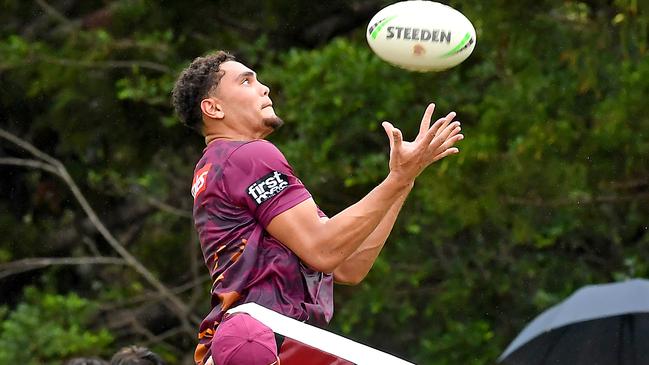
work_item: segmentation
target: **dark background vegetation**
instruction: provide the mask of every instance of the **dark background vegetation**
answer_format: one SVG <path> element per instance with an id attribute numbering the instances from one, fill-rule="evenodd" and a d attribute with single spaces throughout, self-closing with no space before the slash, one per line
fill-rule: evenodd
<path id="1" fill-rule="evenodd" d="M 153 348 L 173 364 L 190 364 L 199 320 L 208 310 L 210 285 L 192 225 L 190 187 L 193 169 L 205 142 L 179 123 L 170 106 L 170 91 L 177 75 L 193 58 L 217 49 L 230 49 L 259 73 L 260 79 L 271 87 L 276 109 L 287 124 L 270 139 L 281 148 L 325 212 L 331 216 L 362 197 L 386 175 L 388 144 L 379 122 L 391 120 L 411 139 L 427 102 L 436 101 L 438 117 L 453 109 L 463 123 L 462 153 L 437 163 L 419 178 L 384 251 L 366 281 L 356 287 L 336 287 L 336 315 L 329 329 L 420 364 L 491 364 L 529 320 L 582 285 L 649 276 L 649 56 L 649 6 L 642 0 L 593 0 L 449 1 L 473 21 L 479 38 L 473 55 L 459 67 L 440 73 L 410 73 L 384 63 L 371 53 L 363 35 L 370 17 L 390 0 L 304 1 L 0 0 L 0 364 L 56 364 L 77 355 L 109 356 L 123 345 L 137 343 Z"/>

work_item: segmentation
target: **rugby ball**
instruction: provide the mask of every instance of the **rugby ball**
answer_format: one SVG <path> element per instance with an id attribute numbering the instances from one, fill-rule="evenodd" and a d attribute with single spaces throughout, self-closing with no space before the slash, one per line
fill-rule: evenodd
<path id="1" fill-rule="evenodd" d="M 467 58 L 472 52 L 476 44 L 476 32 L 472 24 L 463 14 L 449 6 L 435 2 L 415 0 L 399 2 L 388 6 L 379 11 L 371 20 L 367 27 L 366 38 L 370 47 L 378 57 L 391 64 L 408 70 L 425 72 L 443 70 L 456 66 Z"/>

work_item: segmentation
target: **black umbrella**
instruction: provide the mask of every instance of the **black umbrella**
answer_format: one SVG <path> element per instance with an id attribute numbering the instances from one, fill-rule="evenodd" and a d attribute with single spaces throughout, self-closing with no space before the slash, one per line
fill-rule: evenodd
<path id="1" fill-rule="evenodd" d="M 638 365 L 649 364 L 649 280 L 635 279 L 617 283 L 586 286 L 578 290 L 565 300 L 544 312 L 532 321 L 516 338 L 499 358 L 499 362 L 509 365 Z"/>

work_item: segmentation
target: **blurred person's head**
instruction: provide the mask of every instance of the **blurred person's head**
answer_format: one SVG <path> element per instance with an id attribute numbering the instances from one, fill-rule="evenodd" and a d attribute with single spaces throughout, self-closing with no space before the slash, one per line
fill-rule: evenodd
<path id="1" fill-rule="evenodd" d="M 176 82 L 173 92 L 173 100 L 174 106 L 183 123 L 206 136 L 243 140 L 263 138 L 282 125 L 283 121 L 275 114 L 269 94 L 270 89 L 258 80 L 255 72 L 240 62 L 228 53 L 221 51 L 204 57 L 196 58 L 181 74 Z"/>
<path id="2" fill-rule="evenodd" d="M 110 364 L 113 365 L 165 365 L 165 362 L 155 353 L 145 347 L 137 346 L 128 346 L 121 349 L 112 356 Z"/>
<path id="3" fill-rule="evenodd" d="M 109 362 L 105 360 L 99 358 L 93 357 L 90 358 L 78 357 L 77 358 L 73 358 L 68 360 L 63 364 L 66 365 L 109 365 Z"/>

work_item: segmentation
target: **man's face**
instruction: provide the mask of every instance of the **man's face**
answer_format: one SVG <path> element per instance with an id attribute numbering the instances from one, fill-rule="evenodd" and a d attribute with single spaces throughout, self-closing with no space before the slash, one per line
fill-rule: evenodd
<path id="1" fill-rule="evenodd" d="M 256 73 L 241 63 L 234 61 L 226 61 L 219 66 L 224 73 L 216 89 L 215 96 L 219 100 L 224 112 L 224 121 L 232 121 L 247 130 L 254 132 L 264 132 L 269 133 L 283 124 L 282 120 L 275 114 L 269 94 L 269 88 L 260 82 L 256 77 Z"/>

